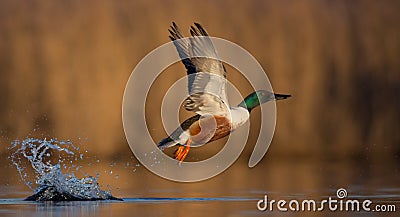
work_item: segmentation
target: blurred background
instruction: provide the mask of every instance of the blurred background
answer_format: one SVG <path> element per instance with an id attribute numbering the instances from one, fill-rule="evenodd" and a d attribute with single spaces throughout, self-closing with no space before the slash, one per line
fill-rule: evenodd
<path id="1" fill-rule="evenodd" d="M 117 188 L 117 196 L 154 195 L 246 195 L 249 191 L 300 192 L 325 192 L 340 186 L 356 189 L 371 189 L 375 193 L 377 187 L 398 187 L 400 162 L 400 12 L 400 1 L 341 1 L 184 1 L 167 0 L 163 1 L 0 1 L 0 153 L 2 157 L 1 183 L 5 185 L 17 185 L 17 171 L 8 163 L 10 140 L 29 136 L 78 140 L 83 138 L 90 155 L 102 160 L 96 170 L 101 172 L 104 185 L 109 184 Z M 249 51 L 264 68 L 275 91 L 294 95 L 290 99 L 277 103 L 277 122 L 275 135 L 268 153 L 256 168 L 248 169 L 247 164 L 257 133 L 252 133 L 244 153 L 231 168 L 216 178 L 199 183 L 185 184 L 171 182 L 155 176 L 142 167 L 133 168 L 137 163 L 125 139 L 121 116 L 123 91 L 133 68 L 148 52 L 169 41 L 167 30 L 173 20 L 177 23 L 184 34 L 188 35 L 189 26 L 196 22 L 202 23 L 210 35 L 232 41 Z M 147 103 L 159 109 L 161 97 L 172 83 L 184 75 L 184 67 L 178 63 L 168 69 L 152 91 L 153 97 Z M 156 141 L 166 136 L 158 114 L 146 115 Z M 244 79 L 230 67 L 229 79 L 236 84 Z M 257 129 L 260 110 L 256 109 L 252 115 L 252 128 Z M 219 150 L 210 146 L 198 151 L 205 155 Z M 243 86 L 243 96 L 252 90 Z M 182 111 L 182 120 L 192 114 Z"/>

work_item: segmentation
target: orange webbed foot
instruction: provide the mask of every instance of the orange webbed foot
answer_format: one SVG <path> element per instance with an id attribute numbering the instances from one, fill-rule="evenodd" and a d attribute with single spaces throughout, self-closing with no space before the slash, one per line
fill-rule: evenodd
<path id="1" fill-rule="evenodd" d="M 175 159 L 179 161 L 181 164 L 188 154 L 189 153 L 191 140 L 189 139 L 186 144 L 186 146 L 179 146 L 175 153 Z"/>

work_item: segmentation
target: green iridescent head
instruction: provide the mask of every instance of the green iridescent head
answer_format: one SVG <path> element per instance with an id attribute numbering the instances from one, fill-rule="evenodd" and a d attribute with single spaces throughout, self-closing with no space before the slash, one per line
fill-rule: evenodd
<path id="1" fill-rule="evenodd" d="M 260 90 L 256 91 L 247 96 L 238 106 L 245 108 L 250 112 L 252 109 L 260 105 L 261 104 L 268 102 L 268 101 L 285 99 L 291 96 L 292 95 L 284 94 L 276 94 L 269 91 L 263 90 Z"/>

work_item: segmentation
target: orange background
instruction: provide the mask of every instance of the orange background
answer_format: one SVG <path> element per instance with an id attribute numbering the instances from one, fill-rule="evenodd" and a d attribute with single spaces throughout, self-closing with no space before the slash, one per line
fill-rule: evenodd
<path id="1" fill-rule="evenodd" d="M 398 171 L 400 147 L 400 25 L 400 1 L 392 1 L 185 1 L 160 1 L 0 1 L 0 117 L 1 145 L 0 152 L 4 158 L 10 154 L 7 150 L 11 140 L 29 135 L 40 137 L 54 137 L 74 140 L 89 138 L 84 142 L 90 154 L 107 161 L 114 161 L 132 156 L 124 135 L 121 118 L 122 98 L 125 85 L 135 65 L 148 53 L 169 40 L 167 29 L 173 20 L 179 25 L 184 34 L 188 35 L 188 27 L 195 22 L 201 23 L 211 35 L 232 41 L 248 50 L 265 69 L 275 91 L 293 94 L 291 99 L 277 103 L 277 124 L 274 138 L 266 158 L 296 159 L 295 163 L 313 159 L 320 161 L 342 163 L 346 161 L 362 163 L 374 167 L 376 161 L 396 168 L 390 171 Z M 154 91 L 154 102 L 147 102 L 159 107 L 159 96 L 178 78 L 184 76 L 184 67 L 177 63 L 164 76 L 159 91 Z M 161 127 L 151 132 L 156 141 L 166 135 Z M 147 115 L 149 123 L 155 125 L 160 121 L 158 115 Z M 245 166 L 252 149 L 248 146 L 241 160 Z M 239 76 L 233 72 L 227 77 L 233 81 L 240 81 Z M 252 119 L 256 125 L 260 110 L 255 110 Z M 252 135 L 249 141 L 254 141 L 257 135 Z M 184 112 L 183 117 L 192 115 Z"/>

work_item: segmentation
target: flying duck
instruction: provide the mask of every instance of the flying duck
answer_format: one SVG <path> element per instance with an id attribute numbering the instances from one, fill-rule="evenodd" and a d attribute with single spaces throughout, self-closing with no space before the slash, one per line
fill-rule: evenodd
<path id="1" fill-rule="evenodd" d="M 223 64 L 218 58 L 217 53 L 208 34 L 200 24 L 196 23 L 190 28 L 191 37 L 185 38 L 181 33 L 177 25 L 173 22 L 169 30 L 170 36 L 187 71 L 188 79 L 188 89 L 189 95 L 186 99 L 184 105 L 185 109 L 197 113 L 186 120 L 170 135 L 159 142 L 158 147 L 162 150 L 169 147 L 178 146 L 174 155 L 175 159 L 182 163 L 188 154 L 191 147 L 198 147 L 227 136 L 247 121 L 250 117 L 250 112 L 259 105 L 269 101 L 285 99 L 291 96 L 287 94 L 278 94 L 265 90 L 259 90 L 254 92 L 249 95 L 238 105 L 233 107 L 228 105 L 226 90 L 226 70 Z"/>

